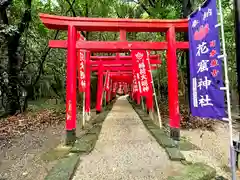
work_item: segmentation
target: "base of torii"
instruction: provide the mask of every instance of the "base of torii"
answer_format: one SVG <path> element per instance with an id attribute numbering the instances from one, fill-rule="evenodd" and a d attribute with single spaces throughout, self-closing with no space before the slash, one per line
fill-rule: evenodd
<path id="1" fill-rule="evenodd" d="M 170 126 L 170 137 L 175 141 L 180 141 L 180 128 L 171 128 Z"/>
<path id="2" fill-rule="evenodd" d="M 68 146 L 70 146 L 74 144 L 76 140 L 76 129 L 72 129 L 74 130 L 66 130 L 66 140 L 65 144 Z"/>

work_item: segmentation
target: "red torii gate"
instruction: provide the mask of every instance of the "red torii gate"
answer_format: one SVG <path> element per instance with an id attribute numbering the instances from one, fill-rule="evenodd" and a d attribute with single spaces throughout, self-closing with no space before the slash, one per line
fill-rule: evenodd
<path id="1" fill-rule="evenodd" d="M 113 87 L 114 83 L 121 82 L 127 83 L 129 86 L 132 82 L 132 71 L 125 71 L 129 73 L 128 74 L 121 72 L 122 73 L 118 72 L 119 73 L 115 72 L 114 73 L 112 72 L 106 72 L 105 74 L 109 73 L 110 78 L 111 78 L 109 91 L 107 92 L 106 93 L 106 97 L 107 103 L 111 100 L 116 97 L 116 92 L 113 92 Z"/>
<path id="2" fill-rule="evenodd" d="M 132 72 L 132 60 L 130 60 L 131 56 L 118 56 L 117 59 L 119 60 L 103 61 L 101 60 L 104 59 L 111 59 L 111 56 L 110 58 L 106 56 L 107 57 L 94 57 L 96 58 L 90 57 L 93 59 L 97 59 L 100 61 L 91 61 L 91 70 L 94 71 L 98 71 L 98 84 L 97 95 L 96 112 L 99 113 L 101 112 L 102 101 L 103 87 L 103 71 L 108 71 L 112 72 L 117 71 L 127 71 Z M 158 55 L 153 55 L 155 56 L 150 56 L 150 64 L 160 64 L 161 62 L 159 59 L 160 56 Z M 153 66 L 152 65 L 151 70 L 153 70 L 157 69 L 157 66 Z M 128 60 L 120 60 L 122 59 L 130 59 Z M 152 108 L 148 107 L 149 110 Z M 92 65 L 94 64 L 95 66 Z"/>
<path id="3" fill-rule="evenodd" d="M 102 108 L 102 104 L 103 84 L 103 72 L 106 71 L 112 71 L 110 72 L 117 71 L 127 71 L 132 72 L 132 65 L 133 61 L 130 59 L 133 57 L 129 56 L 119 56 L 115 57 L 115 59 L 117 58 L 118 60 L 111 59 L 114 57 L 104 56 L 100 57 L 96 57 L 92 56 L 91 59 L 97 60 L 99 61 L 90 61 L 91 67 L 91 71 L 98 71 L 98 81 L 96 109 L 96 113 L 100 113 Z M 160 64 L 161 62 L 159 59 L 160 56 L 158 55 L 152 55 L 154 56 L 150 56 L 150 63 L 153 64 Z M 150 69 L 154 70 L 158 67 L 156 66 L 154 66 Z M 126 59 L 127 60 L 122 60 L 122 59 Z"/>
<path id="4" fill-rule="evenodd" d="M 66 126 L 67 132 L 67 137 L 71 135 L 74 139 L 67 139 L 67 145 L 69 141 L 75 140 L 76 118 L 76 93 L 73 92 L 76 91 L 76 71 L 72 70 L 76 68 L 76 49 L 81 49 L 93 52 L 124 52 L 135 49 L 136 50 L 167 50 L 168 89 L 169 103 L 169 113 L 171 133 L 171 137 L 175 139 L 179 139 L 180 133 L 180 116 L 179 111 L 178 88 L 177 65 L 176 49 L 188 49 L 188 42 L 176 42 L 176 32 L 186 32 L 188 29 L 188 19 L 174 20 L 151 20 L 129 19 L 92 18 L 72 17 L 67 17 L 44 14 L 40 14 L 40 17 L 45 26 L 51 29 L 68 30 L 68 41 L 56 40 L 49 41 L 49 46 L 53 48 L 67 48 L 67 90 L 66 106 L 67 114 Z M 77 30 L 82 31 L 105 31 L 120 32 L 120 42 L 115 42 L 107 41 L 103 42 L 95 41 L 77 41 Z M 126 32 L 166 32 L 166 42 L 130 42 L 126 41 Z M 88 67 L 89 63 L 90 62 L 86 62 Z M 89 79 L 85 82 L 88 83 Z M 90 58 L 90 52 L 89 54 L 89 60 Z"/>
<path id="5" fill-rule="evenodd" d="M 96 111 L 98 113 L 100 113 L 101 112 L 102 104 L 103 85 L 103 79 L 104 71 L 116 72 L 121 71 L 127 71 L 132 72 L 132 67 L 129 66 L 125 67 L 124 65 L 112 66 L 103 66 L 102 62 L 99 62 L 98 65 L 98 67 L 91 67 L 91 71 L 99 71 L 97 72 L 98 78 L 97 94 Z M 157 66 L 154 66 L 150 68 L 153 70 L 157 69 Z"/>

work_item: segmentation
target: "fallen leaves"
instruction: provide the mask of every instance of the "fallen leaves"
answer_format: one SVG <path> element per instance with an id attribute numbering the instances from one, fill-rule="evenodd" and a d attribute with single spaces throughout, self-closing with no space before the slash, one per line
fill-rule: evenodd
<path id="1" fill-rule="evenodd" d="M 215 120 L 208 118 L 204 118 L 194 117 L 190 114 L 188 105 L 181 103 L 180 104 L 180 108 L 179 106 L 181 118 L 181 128 L 184 129 L 197 129 L 208 130 L 213 131 L 214 129 Z M 167 123 L 168 123 L 169 117 L 169 112 L 167 99 L 161 99 L 161 101 L 159 101 L 160 106 L 159 106 L 162 118 Z"/>
<path id="2" fill-rule="evenodd" d="M 65 113 L 61 112 L 59 112 L 52 110 L 44 109 L 37 112 L 29 112 L 25 114 L 20 114 L 3 119 L 0 119 L 0 140 L 6 140 L 10 139 L 14 137 L 18 137 L 23 135 L 29 131 L 33 131 L 38 130 L 36 131 L 42 130 L 47 127 L 49 126 L 53 126 L 58 124 L 65 120 Z"/>
<path id="3" fill-rule="evenodd" d="M 208 130 L 213 131 L 214 129 L 215 120 L 208 118 L 206 118 L 194 117 L 190 114 L 189 109 L 187 105 L 180 105 L 181 123 L 181 127 L 184 129 L 197 129 Z"/>

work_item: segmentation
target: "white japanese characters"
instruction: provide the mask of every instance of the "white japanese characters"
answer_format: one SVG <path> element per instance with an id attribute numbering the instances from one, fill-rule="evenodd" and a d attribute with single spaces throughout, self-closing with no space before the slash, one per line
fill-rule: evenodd
<path id="1" fill-rule="evenodd" d="M 205 89 L 209 89 L 208 88 L 211 84 L 211 80 L 209 80 L 207 76 L 204 76 L 204 80 L 203 81 L 201 77 L 198 82 L 198 88 L 201 90 L 203 86 Z"/>
<path id="2" fill-rule="evenodd" d="M 84 51 L 80 51 L 79 56 L 80 56 L 79 60 L 80 59 L 79 71 L 80 85 L 83 91 L 86 87 L 85 72 L 85 65 L 84 67 L 85 59 L 85 53 Z"/>
<path id="3" fill-rule="evenodd" d="M 135 72 L 133 72 L 133 92 L 138 92 L 138 87 L 137 80 Z"/>
<path id="4" fill-rule="evenodd" d="M 212 105 L 211 100 L 207 94 L 205 95 L 200 95 L 201 98 L 199 100 L 199 105 L 202 107 L 209 106 L 213 106 L 213 103 Z"/>
<path id="5" fill-rule="evenodd" d="M 207 43 L 206 42 L 202 42 L 202 44 L 199 44 L 197 48 L 197 51 L 196 56 L 202 56 L 200 55 L 205 54 L 209 52 L 209 50 L 207 46 Z"/>
<path id="6" fill-rule="evenodd" d="M 139 63 L 138 65 L 139 71 L 140 80 L 140 84 L 142 88 L 143 93 L 145 93 L 149 91 L 148 79 L 147 78 L 146 68 L 144 62 L 144 58 L 143 60 L 144 55 L 143 54 L 138 52 L 136 55 L 136 58 Z"/>
<path id="7" fill-rule="evenodd" d="M 195 28 L 199 23 L 199 21 L 198 20 L 194 20 L 192 24 L 192 28 Z"/>
<path id="8" fill-rule="evenodd" d="M 200 60 L 202 61 L 198 63 L 198 69 L 197 73 L 201 72 L 208 71 L 208 64 L 206 64 L 210 61 L 208 60 Z"/>
<path id="9" fill-rule="evenodd" d="M 205 13 L 204 11 L 203 20 L 207 20 L 205 19 L 209 17 L 212 16 L 212 9 L 209 8 Z"/>
<path id="10" fill-rule="evenodd" d="M 139 52 L 135 55 L 136 57 L 137 62 L 139 62 L 141 59 L 142 61 L 143 55 L 144 54 Z"/>

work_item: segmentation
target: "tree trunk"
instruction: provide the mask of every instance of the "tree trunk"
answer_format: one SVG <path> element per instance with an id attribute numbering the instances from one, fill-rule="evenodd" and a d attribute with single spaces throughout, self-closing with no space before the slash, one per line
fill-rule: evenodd
<path id="1" fill-rule="evenodd" d="M 8 43 L 8 67 L 7 69 L 8 73 L 8 92 L 6 113 L 10 115 L 14 115 L 19 109 L 20 111 L 20 106 L 18 90 L 18 78 L 19 70 L 18 72 L 19 58 L 17 52 L 18 43 L 16 43 L 15 38 L 16 37 L 10 37 Z"/>
<path id="2" fill-rule="evenodd" d="M 18 31 L 17 31 L 12 35 L 8 36 L 7 40 L 8 42 L 8 69 L 7 67 L 8 75 L 8 95 L 7 99 L 8 99 L 6 111 L 6 113 L 10 115 L 14 115 L 17 111 L 21 111 L 21 107 L 20 103 L 19 92 L 20 92 L 18 88 L 19 84 L 19 78 L 18 78 L 20 66 L 20 62 L 21 58 L 18 52 L 18 48 L 20 44 L 20 39 L 26 28 L 27 30 L 29 23 L 31 20 L 31 0 L 27 1 L 26 2 L 26 8 L 19 24 L 18 25 Z"/>

